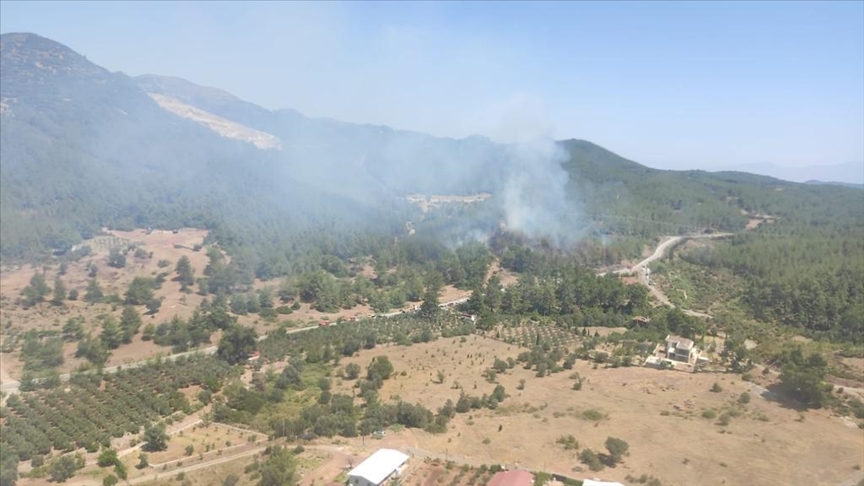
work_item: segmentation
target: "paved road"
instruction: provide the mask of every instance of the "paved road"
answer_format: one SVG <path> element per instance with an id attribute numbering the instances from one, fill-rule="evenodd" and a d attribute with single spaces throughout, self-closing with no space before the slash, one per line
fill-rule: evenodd
<path id="1" fill-rule="evenodd" d="M 708 239 L 725 238 L 733 236 L 733 233 L 713 233 L 711 234 L 706 234 L 682 236 L 673 236 L 665 237 L 651 255 L 630 268 L 625 268 L 613 271 L 612 274 L 636 274 L 643 270 L 650 263 L 665 257 L 667 252 L 676 245 L 688 239 Z M 598 273 L 597 276 L 605 276 L 608 272 Z"/>
<path id="2" fill-rule="evenodd" d="M 668 307 L 672 308 L 676 307 L 662 292 L 659 288 L 650 284 L 648 275 L 646 272 L 647 266 L 652 262 L 664 258 L 669 250 L 673 248 L 680 243 L 689 239 L 703 239 L 726 238 L 734 235 L 731 233 L 714 233 L 710 234 L 705 234 L 685 236 L 675 236 L 665 237 L 651 255 L 630 268 L 626 268 L 613 271 L 612 274 L 625 275 L 634 275 L 638 277 L 641 284 L 645 285 L 648 289 L 650 294 L 654 296 L 657 300 Z M 690 310 L 682 310 L 685 314 L 697 317 L 712 318 L 710 315 Z M 605 276 L 608 272 L 596 274 L 598 276 Z"/>

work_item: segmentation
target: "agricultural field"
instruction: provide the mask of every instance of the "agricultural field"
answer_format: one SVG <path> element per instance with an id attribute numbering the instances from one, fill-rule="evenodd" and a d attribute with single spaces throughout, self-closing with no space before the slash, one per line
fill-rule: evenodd
<path id="1" fill-rule="evenodd" d="M 497 327 L 494 332 L 494 337 L 507 343 L 529 348 L 534 346 L 541 342 L 547 342 L 554 347 L 575 347 L 579 343 L 581 329 L 570 330 L 551 325 L 541 324 L 532 320 L 522 320 L 517 325 L 502 325 Z"/>
<path id="2" fill-rule="evenodd" d="M 413 466 L 404 479 L 403 483 L 409 486 L 485 486 L 494 474 L 487 466 L 473 467 L 467 464 L 458 464 L 444 460 L 426 458 Z"/>
<path id="3" fill-rule="evenodd" d="M 519 365 L 495 377 L 509 395 L 495 410 L 482 409 L 456 415 L 444 435 L 413 429 L 393 431 L 382 441 L 437 454 L 448 454 L 478 464 L 499 463 L 574 477 L 600 477 L 627 482 L 627 477 L 654 476 L 666 484 L 690 484 L 694 474 L 730 484 L 790 484 L 805 481 L 821 485 L 844 480 L 862 466 L 861 430 L 853 423 L 824 410 L 798 411 L 736 375 L 719 373 L 683 373 L 640 368 L 603 368 L 578 360 L 574 369 L 539 378 Z M 524 348 L 477 336 L 442 339 L 409 347 L 393 345 L 361 351 L 358 356 L 341 360 L 342 367 L 353 362 L 365 367 L 376 356 L 388 355 L 395 368 L 394 375 L 379 392 L 382 399 L 399 399 L 435 407 L 458 398 L 462 390 L 474 396 L 491 392 L 495 385 L 482 377 L 495 358 L 515 358 Z M 617 437 L 630 443 L 630 453 L 619 466 L 591 472 L 577 457 L 584 447 L 602 452 L 606 438 Z M 556 441 L 571 434 L 580 447 L 568 450 Z M 334 383 L 334 392 L 351 392 L 352 382 Z M 584 384 L 574 391 L 574 372 Z M 444 374 L 444 383 L 438 383 L 438 371 Z M 715 381 L 721 391 L 711 392 Z M 356 437 L 347 443 L 361 442 Z"/>
<path id="4" fill-rule="evenodd" d="M 148 477 L 155 474 L 164 475 L 175 474 L 187 467 L 204 464 L 224 458 L 256 452 L 267 446 L 268 437 L 263 434 L 222 424 L 204 423 L 198 422 L 172 434 L 166 450 L 147 454 L 148 467 L 136 468 L 140 461 L 140 449 L 131 450 L 123 457 L 123 461 L 129 471 L 135 471 L 129 477 Z"/>
<path id="5" fill-rule="evenodd" d="M 188 358 L 181 358 L 175 363 L 155 363 L 103 376 L 89 374 L 74 376 L 68 384 L 50 390 L 27 392 L 10 396 L 4 409 L 1 444 L 7 452 L 17 454 L 22 461 L 29 461 L 38 456 L 56 455 L 81 449 L 92 455 L 104 447 L 117 447 L 127 444 L 149 424 L 167 417 L 189 414 L 203 406 L 198 397 L 189 398 L 181 391 L 190 387 L 217 389 L 232 370 L 228 365 L 210 356 L 195 356 Z"/>
<path id="6" fill-rule="evenodd" d="M 496 326 L 494 330 L 484 333 L 488 337 L 492 337 L 507 343 L 529 348 L 543 342 L 549 343 L 552 347 L 560 347 L 573 349 L 579 345 L 583 338 L 583 330 L 590 336 L 605 337 L 613 333 L 624 333 L 627 329 L 623 327 L 591 327 L 568 329 L 546 323 L 542 323 L 529 319 L 520 319 L 517 323 L 509 322 Z"/>

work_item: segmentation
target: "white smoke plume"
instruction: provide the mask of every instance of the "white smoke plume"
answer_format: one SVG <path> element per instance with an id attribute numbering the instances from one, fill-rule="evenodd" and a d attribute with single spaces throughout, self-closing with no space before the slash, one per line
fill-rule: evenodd
<path id="1" fill-rule="evenodd" d="M 506 225 L 508 229 L 522 233 L 531 238 L 548 238 L 557 244 L 565 244 L 576 229 L 568 227 L 568 223 L 572 218 L 574 210 L 568 202 L 566 191 L 568 175 L 561 165 L 566 159 L 566 153 L 554 141 L 546 139 L 516 144 L 511 147 L 512 160 L 509 173 L 503 189 L 502 199 Z"/>
<path id="2" fill-rule="evenodd" d="M 578 227 L 579 211 L 567 194 L 568 174 L 561 165 L 567 160 L 567 152 L 552 139 L 553 128 L 547 116 L 542 102 L 528 96 L 521 96 L 511 99 L 502 112 L 495 138 L 514 142 L 508 148 L 509 164 L 501 198 L 507 230 L 521 233 L 532 239 L 544 239 L 557 246 L 564 246 L 575 241 L 581 235 Z"/>

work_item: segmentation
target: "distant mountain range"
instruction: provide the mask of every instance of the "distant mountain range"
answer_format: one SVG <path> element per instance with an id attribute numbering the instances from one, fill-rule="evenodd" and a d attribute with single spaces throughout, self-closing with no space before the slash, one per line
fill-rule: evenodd
<path id="1" fill-rule="evenodd" d="M 859 189 L 864 189 L 864 184 L 849 183 L 845 182 L 827 181 L 809 180 L 804 182 L 804 184 L 813 185 L 823 185 L 834 186 L 847 187 Z"/>
<path id="2" fill-rule="evenodd" d="M 423 221 L 427 228 L 449 228 L 451 234 L 488 233 L 503 225 L 529 234 L 570 237 L 592 232 L 636 234 L 646 236 L 706 228 L 735 229 L 747 224 L 742 212 L 769 210 L 778 187 L 806 197 L 817 197 L 818 187 L 792 184 L 772 178 L 732 172 L 664 171 L 650 169 L 582 139 L 506 146 L 478 136 L 457 140 L 377 126 L 306 117 L 293 110 L 267 110 L 216 88 L 202 87 L 178 78 L 153 75 L 131 77 L 106 70 L 61 44 L 34 34 L 14 33 L 0 35 L 0 232 L 3 258 L 17 258 L 69 247 L 105 227 L 209 227 L 227 245 L 255 260 L 253 246 L 265 244 L 277 248 L 311 228 L 332 238 L 331 251 L 338 252 L 339 241 L 358 231 L 395 235 L 404 233 L 406 220 Z M 492 193 L 482 211 L 460 209 L 445 218 L 425 215 L 406 201 L 407 194 L 475 194 Z"/>
<path id="3" fill-rule="evenodd" d="M 732 171 L 745 172 L 764 175 L 793 182 L 804 183 L 819 182 L 833 184 L 849 184 L 853 187 L 864 185 L 864 161 L 859 162 L 848 162 L 843 164 L 817 165 L 790 167 L 767 163 L 760 163 L 746 164 L 730 167 L 711 169 L 719 171 Z"/>

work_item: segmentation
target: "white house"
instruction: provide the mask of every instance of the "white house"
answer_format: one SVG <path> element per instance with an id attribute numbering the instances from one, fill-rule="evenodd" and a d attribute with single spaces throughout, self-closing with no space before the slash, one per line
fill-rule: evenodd
<path id="1" fill-rule="evenodd" d="M 353 469 L 348 474 L 348 486 L 379 486 L 392 477 L 397 477 L 403 472 L 409 458 L 410 457 L 400 451 L 389 449 L 380 449 L 373 454 Z"/>
<path id="2" fill-rule="evenodd" d="M 666 359 L 693 364 L 692 363 L 699 357 L 698 351 L 693 341 L 679 336 L 672 335 L 668 335 L 665 340 L 666 344 Z"/>

